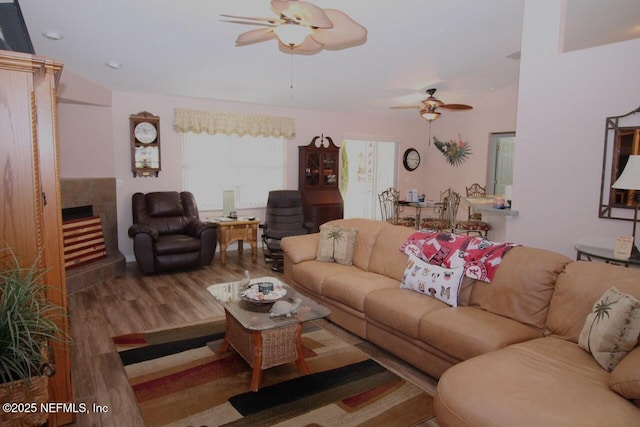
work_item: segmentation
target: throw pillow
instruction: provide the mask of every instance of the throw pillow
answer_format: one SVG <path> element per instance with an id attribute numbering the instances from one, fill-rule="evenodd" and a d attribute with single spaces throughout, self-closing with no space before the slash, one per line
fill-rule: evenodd
<path id="1" fill-rule="evenodd" d="M 640 399 L 640 368 L 640 347 L 637 347 L 622 359 L 612 372 L 609 378 L 609 388 L 627 399 Z"/>
<path id="2" fill-rule="evenodd" d="M 346 265 L 352 265 L 353 256 L 357 231 L 354 227 L 346 227 L 331 225 L 322 225 L 320 228 L 320 235 L 317 252 L 316 260 L 328 262 L 335 262 Z"/>
<path id="3" fill-rule="evenodd" d="M 413 255 L 409 254 L 409 257 L 400 286 L 401 288 L 408 289 L 431 296 L 453 307 L 458 306 L 458 295 L 462 278 L 464 274 L 464 268 L 446 268 L 430 264 Z"/>
<path id="4" fill-rule="evenodd" d="M 611 372 L 616 366 L 636 345 L 640 331 L 640 302 L 632 296 L 623 293 L 613 287 L 604 293 L 602 297 L 594 304 L 592 311 L 587 317 L 578 341 L 579 346 L 592 354 L 595 359 L 604 369 Z"/>

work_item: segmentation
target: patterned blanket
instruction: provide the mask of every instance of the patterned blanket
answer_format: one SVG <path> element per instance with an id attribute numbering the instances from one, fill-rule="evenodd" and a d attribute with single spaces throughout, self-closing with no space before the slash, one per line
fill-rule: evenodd
<path id="1" fill-rule="evenodd" d="M 466 276 L 487 282 L 491 282 L 503 257 L 510 249 L 520 245 L 512 243 L 503 243 L 493 242 L 480 237 L 457 235 L 449 233 L 431 232 L 415 232 L 399 247 L 402 252 L 414 255 L 431 264 L 449 268 L 464 267 Z"/>

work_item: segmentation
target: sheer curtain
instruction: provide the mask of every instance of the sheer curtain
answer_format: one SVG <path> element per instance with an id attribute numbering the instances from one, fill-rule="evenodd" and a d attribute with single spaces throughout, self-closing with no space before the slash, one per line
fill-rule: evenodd
<path id="1" fill-rule="evenodd" d="M 341 148 L 341 191 L 344 201 L 344 218 L 360 217 L 358 218 L 381 219 L 378 194 L 390 187 L 396 187 L 397 142 L 385 141 L 347 139 L 342 141 Z"/>
<path id="2" fill-rule="evenodd" d="M 284 182 L 284 138 L 216 135 L 187 133 L 183 135 L 183 182 L 185 190 L 193 192 L 201 210 L 220 210 L 223 206 L 223 191 L 232 189 L 235 193 L 235 208 L 240 209 L 265 207 L 269 190 L 282 189 Z"/>

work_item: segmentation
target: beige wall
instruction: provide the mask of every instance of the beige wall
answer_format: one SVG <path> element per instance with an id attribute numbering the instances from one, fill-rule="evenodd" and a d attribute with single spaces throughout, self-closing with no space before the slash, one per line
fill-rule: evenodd
<path id="1" fill-rule="evenodd" d="M 606 117 L 625 114 L 637 108 L 640 103 L 640 85 L 637 78 L 640 65 L 640 39 L 633 40 L 560 54 L 562 26 L 562 0 L 540 2 L 528 0 L 525 5 L 518 111 L 513 194 L 514 207 L 520 210 L 520 216 L 507 224 L 507 234 L 510 239 L 528 245 L 548 248 L 575 257 L 574 243 L 581 237 L 596 236 L 614 237 L 618 234 L 630 235 L 632 224 L 626 221 L 598 219 L 598 208 Z"/>

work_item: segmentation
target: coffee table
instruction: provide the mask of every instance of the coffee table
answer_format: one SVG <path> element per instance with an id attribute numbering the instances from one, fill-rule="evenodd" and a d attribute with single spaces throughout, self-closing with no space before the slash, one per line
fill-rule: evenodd
<path id="1" fill-rule="evenodd" d="M 270 317 L 271 303 L 250 302 L 242 298 L 243 285 L 239 281 L 211 285 L 206 289 L 224 306 L 226 319 L 226 330 L 224 339 L 219 351 L 226 352 L 231 345 L 253 369 L 250 387 L 251 391 L 257 391 L 260 387 L 262 372 L 266 369 L 288 363 L 295 362 L 297 368 L 301 373 L 308 374 L 309 369 L 304 359 L 301 342 L 302 327 L 305 322 L 325 317 L 330 314 L 330 310 L 289 287 L 290 291 L 287 296 L 290 301 L 300 297 L 302 301 L 296 313 L 289 316 Z M 288 286 L 275 277 L 252 278 L 249 285 L 259 282 L 268 281 L 275 284 L 279 283 Z"/>

